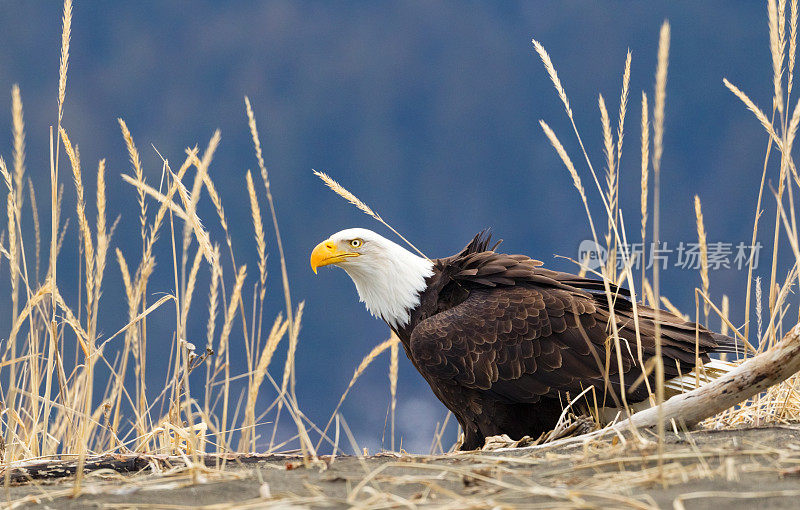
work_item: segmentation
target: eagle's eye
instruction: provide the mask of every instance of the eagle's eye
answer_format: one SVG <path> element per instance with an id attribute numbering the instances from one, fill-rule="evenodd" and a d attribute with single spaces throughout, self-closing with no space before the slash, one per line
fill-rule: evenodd
<path id="1" fill-rule="evenodd" d="M 359 248 L 363 243 L 364 242 L 360 239 L 356 238 L 357 239 L 353 239 L 348 243 L 350 244 L 352 248 Z"/>

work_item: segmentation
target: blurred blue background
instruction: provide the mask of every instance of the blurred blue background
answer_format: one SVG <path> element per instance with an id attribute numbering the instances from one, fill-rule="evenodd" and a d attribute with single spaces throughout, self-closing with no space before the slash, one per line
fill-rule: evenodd
<path id="1" fill-rule="evenodd" d="M 652 98 L 658 30 L 665 18 L 672 27 L 662 181 L 662 232 L 667 243 L 696 241 L 693 194 L 701 196 L 710 241 L 749 242 L 767 137 L 752 116 L 721 83 L 726 76 L 766 109 L 771 103 L 771 73 L 765 8 L 760 1 L 476 2 L 144 1 L 124 3 L 79 2 L 75 5 L 64 126 L 79 148 L 90 183 L 98 158 L 107 158 L 111 216 L 122 215 L 114 240 L 135 267 L 140 249 L 136 194 L 118 175 L 132 172 L 116 118 L 124 117 L 142 154 L 148 182 L 158 183 L 161 165 L 151 143 L 177 166 L 186 146 L 205 145 L 217 127 L 223 138 L 211 168 L 233 230 L 237 262 L 249 264 L 249 286 L 257 279 L 256 254 L 243 178 L 248 168 L 258 173 L 242 100 L 248 94 L 254 106 L 284 242 L 293 298 L 307 301 L 297 357 L 299 406 L 318 424 L 326 421 L 361 358 L 389 333 L 386 326 L 367 315 L 344 271 L 324 269 L 316 278 L 307 265 L 311 248 L 333 232 L 355 226 L 386 230 L 326 189 L 310 169 L 328 171 L 431 257 L 451 255 L 481 229 L 491 227 L 506 251 L 526 253 L 558 269 L 573 270 L 573 264 L 552 255 L 576 256 L 579 242 L 590 235 L 583 207 L 567 173 L 538 126 L 539 118 L 550 123 L 579 167 L 596 218 L 603 218 L 600 202 L 556 94 L 530 41 L 535 36 L 548 50 L 564 84 L 595 168 L 604 168 L 597 93 L 603 93 L 615 121 L 626 49 L 633 51 L 630 106 L 621 169 L 620 200 L 629 235 L 638 240 L 640 101 L 642 90 Z M 13 83 L 21 85 L 27 126 L 27 169 L 37 185 L 44 222 L 49 185 L 48 126 L 55 125 L 61 14 L 58 2 L 13 2 L 0 0 L 0 91 L 2 95 L 0 153 L 11 158 L 10 90 Z M 408 451 L 427 452 L 437 423 L 446 412 L 401 353 L 397 432 Z M 366 372 L 342 409 L 361 446 L 381 447 L 388 402 L 388 358 L 384 354 Z M 117 264 L 110 259 L 101 310 L 101 333 L 108 335 L 123 326 L 126 307 Z M 173 318 L 166 311 L 150 320 L 149 366 L 153 387 L 162 387 Z M 724 269 L 711 274 L 711 296 L 731 295 L 734 323 L 743 324 L 746 273 Z M 663 274 L 662 292 L 689 314 L 694 310 L 693 288 L 701 281 L 695 271 L 673 269 Z M 283 308 L 278 255 L 271 227 L 268 236 L 270 292 L 265 322 Z M 171 250 L 164 230 L 151 293 L 172 291 Z M 60 261 L 61 288 L 76 286 L 78 240 L 73 227 Z M 199 294 L 190 339 L 204 346 L 206 296 Z M 205 198 L 199 210 L 217 242 L 223 242 L 212 205 Z M 64 164 L 65 210 L 74 211 L 74 193 Z M 244 368 L 244 346 L 233 343 L 234 371 Z M 773 212 L 765 216 L 762 240 L 771 246 Z M 272 373 L 279 377 L 282 359 L 276 359 Z M 766 257 L 757 272 L 768 276 Z M 264 386 L 265 405 L 275 394 Z"/>

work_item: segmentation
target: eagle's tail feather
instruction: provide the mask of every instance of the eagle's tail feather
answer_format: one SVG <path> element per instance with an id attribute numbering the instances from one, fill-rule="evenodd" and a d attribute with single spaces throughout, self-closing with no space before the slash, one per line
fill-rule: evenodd
<path id="1" fill-rule="evenodd" d="M 708 383 L 728 373 L 739 365 L 733 362 L 711 359 L 709 362 L 703 363 L 702 368 L 665 381 L 666 398 L 693 390 L 698 387 Z"/>
<path id="2" fill-rule="evenodd" d="M 729 337 L 729 336 L 717 333 L 711 333 L 713 340 L 717 343 L 717 347 L 712 350 L 712 352 L 723 353 L 736 354 L 740 356 L 744 355 L 745 351 L 745 346 L 742 341 L 734 337 Z"/>

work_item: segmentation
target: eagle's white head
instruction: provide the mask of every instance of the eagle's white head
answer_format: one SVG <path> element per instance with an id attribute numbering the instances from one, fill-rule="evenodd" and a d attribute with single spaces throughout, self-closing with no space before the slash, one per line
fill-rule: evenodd
<path id="1" fill-rule="evenodd" d="M 412 253 L 395 243 L 370 230 L 361 228 L 351 228 L 336 233 L 316 246 L 311 254 L 310 263 L 315 273 L 319 267 L 333 264 L 345 270 L 354 282 L 361 301 L 373 315 L 382 319 L 395 328 L 405 326 L 410 320 L 410 311 L 420 304 L 419 294 L 426 288 L 425 279 L 433 274 L 433 262 Z"/>

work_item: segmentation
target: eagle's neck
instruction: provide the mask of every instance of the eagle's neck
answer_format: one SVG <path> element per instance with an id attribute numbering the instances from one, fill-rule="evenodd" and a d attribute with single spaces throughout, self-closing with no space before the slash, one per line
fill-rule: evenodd
<path id="1" fill-rule="evenodd" d="M 379 254 L 371 254 L 373 259 L 370 264 L 348 264 L 342 266 L 354 282 L 358 292 L 360 300 L 374 316 L 382 319 L 395 329 L 401 328 L 409 323 L 411 311 L 420 304 L 420 293 L 427 288 L 426 279 L 433 274 L 433 263 L 408 251 L 396 244 L 389 242 Z"/>

